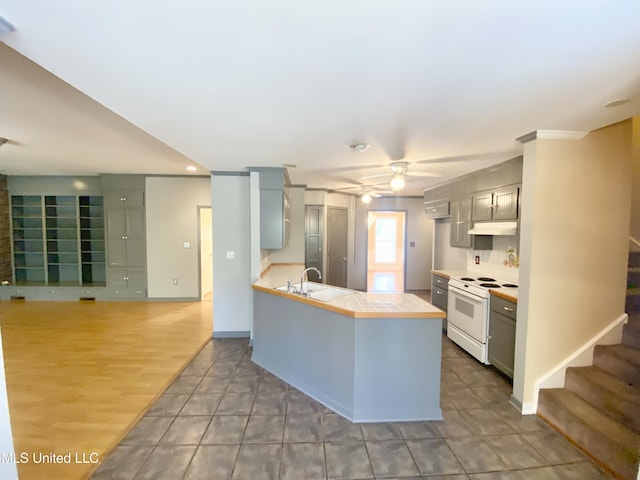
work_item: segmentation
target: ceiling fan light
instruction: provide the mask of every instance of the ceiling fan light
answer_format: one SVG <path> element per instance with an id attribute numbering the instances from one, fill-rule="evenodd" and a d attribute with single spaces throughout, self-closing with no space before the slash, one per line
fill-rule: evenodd
<path id="1" fill-rule="evenodd" d="M 405 180 L 404 175 L 400 174 L 395 174 L 391 180 L 390 185 L 391 189 L 393 192 L 397 192 L 401 190 L 405 187 Z"/>
<path id="2" fill-rule="evenodd" d="M 364 204 L 368 204 L 371 202 L 372 198 L 372 196 L 368 193 L 366 193 L 362 195 L 361 200 Z"/>

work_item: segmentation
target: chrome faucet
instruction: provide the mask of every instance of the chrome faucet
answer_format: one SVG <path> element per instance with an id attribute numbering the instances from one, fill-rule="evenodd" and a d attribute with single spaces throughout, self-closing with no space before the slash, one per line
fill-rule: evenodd
<path id="1" fill-rule="evenodd" d="M 302 295 L 307 295 L 308 297 L 309 293 L 308 292 L 304 292 L 303 285 L 305 277 L 306 276 L 308 271 L 312 270 L 316 272 L 317 272 L 319 278 L 321 281 L 322 277 L 321 273 L 317 268 L 313 267 L 309 267 L 304 270 L 301 275 L 300 284 L 300 292 L 298 292 Z"/>

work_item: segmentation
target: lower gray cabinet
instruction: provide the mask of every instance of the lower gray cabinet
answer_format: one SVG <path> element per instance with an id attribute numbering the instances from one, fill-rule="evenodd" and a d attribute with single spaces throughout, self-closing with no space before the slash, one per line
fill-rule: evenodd
<path id="1" fill-rule="evenodd" d="M 107 282 L 111 295 L 115 298 L 146 298 L 146 277 L 145 268 L 109 268 Z"/>
<path id="2" fill-rule="evenodd" d="M 432 274 L 431 303 L 438 308 L 446 312 L 447 311 L 448 297 L 448 278 L 436 274 Z M 447 331 L 447 321 L 444 317 L 442 327 L 445 332 Z"/>
<path id="3" fill-rule="evenodd" d="M 488 352 L 488 361 L 510 378 L 513 378 L 516 326 L 517 304 L 492 295 L 490 301 L 490 310 Z"/>

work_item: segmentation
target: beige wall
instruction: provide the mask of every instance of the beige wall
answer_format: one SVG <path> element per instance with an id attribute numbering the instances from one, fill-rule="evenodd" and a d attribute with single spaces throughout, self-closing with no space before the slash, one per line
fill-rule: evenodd
<path id="1" fill-rule="evenodd" d="M 198 206 L 211 206 L 211 183 L 209 178 L 168 177 L 146 177 L 146 209 L 148 292 L 149 298 L 199 298 L 200 292 L 198 285 L 200 264 L 199 257 Z M 184 242 L 189 242 L 191 248 L 184 248 Z M 172 282 L 177 278 L 177 286 Z"/>
<path id="2" fill-rule="evenodd" d="M 631 222 L 631 235 L 636 241 L 640 242 L 640 116 L 637 116 L 632 119 L 633 129 L 633 163 L 632 186 L 632 199 Z M 634 243 L 633 248 L 636 250 L 640 250 L 640 246 Z"/>
<path id="3" fill-rule="evenodd" d="M 535 382 L 623 314 L 626 284 L 627 252 L 631 198 L 631 122 L 627 121 L 592 132 L 579 141 L 555 140 L 534 140 L 525 145 L 521 226 L 520 293 L 517 329 L 516 364 L 514 383 L 514 398 L 526 405 L 536 402 Z"/>

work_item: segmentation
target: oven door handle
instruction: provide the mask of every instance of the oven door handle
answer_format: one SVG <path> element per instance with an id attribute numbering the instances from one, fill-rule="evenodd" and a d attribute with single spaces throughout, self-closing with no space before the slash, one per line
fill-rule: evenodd
<path id="1" fill-rule="evenodd" d="M 452 292 L 468 299 L 477 303 L 481 303 L 483 299 L 482 297 L 478 296 L 454 286 L 449 285 L 449 290 L 450 294 Z"/>

